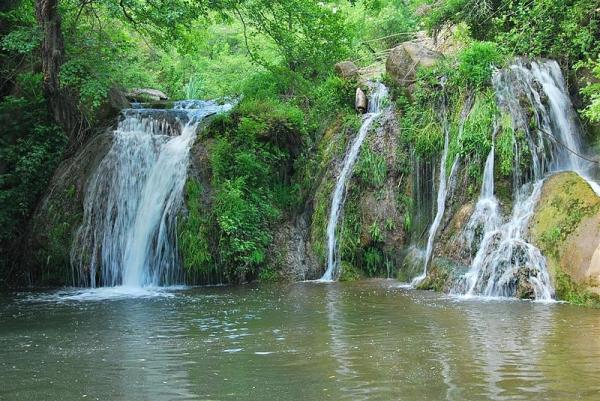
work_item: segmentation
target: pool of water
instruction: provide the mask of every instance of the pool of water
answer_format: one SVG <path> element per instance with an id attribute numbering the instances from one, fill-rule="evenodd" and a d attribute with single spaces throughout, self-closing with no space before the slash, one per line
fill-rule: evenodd
<path id="1" fill-rule="evenodd" d="M 301 283 L 273 286 L 212 287 L 138 291 L 130 295 L 128 290 L 25 292 L 0 295 L 0 400 L 243 400 L 278 401 L 295 400 L 600 400 L 600 311 L 561 304 L 450 298 L 444 295 L 401 288 L 396 281 L 386 280 L 354 283 Z"/>

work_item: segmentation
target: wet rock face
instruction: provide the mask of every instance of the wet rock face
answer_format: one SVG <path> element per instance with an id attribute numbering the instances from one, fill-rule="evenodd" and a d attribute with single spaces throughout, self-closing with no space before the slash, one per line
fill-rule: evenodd
<path id="1" fill-rule="evenodd" d="M 442 54 L 429 49 L 415 41 L 403 43 L 392 49 L 386 62 L 386 71 L 397 84 L 406 86 L 414 82 L 416 69 L 420 67 L 432 67 L 442 56 Z"/>
<path id="2" fill-rule="evenodd" d="M 539 247 L 548 260 L 559 297 L 561 290 L 556 278 L 564 273 L 575 283 L 592 292 L 600 295 L 600 229 L 600 198 L 594 192 L 585 180 L 575 173 L 571 172 L 557 174 L 547 179 L 542 190 L 542 194 L 530 223 L 530 233 L 532 242 Z"/>

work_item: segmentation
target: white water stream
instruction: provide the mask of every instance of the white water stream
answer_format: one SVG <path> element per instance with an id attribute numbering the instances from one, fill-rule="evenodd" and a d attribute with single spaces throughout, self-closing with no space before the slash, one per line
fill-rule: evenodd
<path id="1" fill-rule="evenodd" d="M 372 124 L 382 113 L 382 104 L 388 93 L 387 87 L 380 83 L 373 84 L 368 104 L 368 111 L 363 117 L 362 124 L 358 133 L 352 142 L 344 159 L 342 170 L 338 177 L 332 197 L 327 228 L 327 268 L 320 281 L 333 281 L 337 279 L 339 274 L 339 267 L 338 252 L 336 234 L 337 225 L 344 202 L 344 198 L 348 181 L 351 177 L 353 168 L 359 154 L 360 148 Z"/>
<path id="2" fill-rule="evenodd" d="M 113 144 L 88 183 L 84 204 L 83 222 L 76 235 L 71 254 L 72 265 L 79 278 L 78 284 L 90 286 L 115 286 L 136 287 L 172 285 L 181 283 L 183 279 L 179 264 L 176 242 L 176 217 L 182 205 L 184 185 L 186 181 L 190 149 L 196 136 L 198 125 L 206 116 L 230 109 L 230 105 L 221 106 L 212 102 L 196 101 L 176 102 L 173 110 L 133 109 L 124 111 L 123 117 L 113 135 Z"/>
<path id="3" fill-rule="evenodd" d="M 469 271 L 457 291 L 468 296 L 509 297 L 519 296 L 532 297 L 538 300 L 551 300 L 554 296 L 545 258 L 538 249 L 527 241 L 528 225 L 541 193 L 544 177 L 558 171 L 569 170 L 574 171 L 584 177 L 596 193 L 600 193 L 599 185 L 591 180 L 594 164 L 585 158 L 581 141 L 582 135 L 576 113 L 569 99 L 567 90 L 558 64 L 554 61 L 530 61 L 518 60 L 511 67 L 496 74 L 493 80 L 499 105 L 511 115 L 514 132 L 524 132 L 531 160 L 531 169 L 522 172 L 519 157 L 522 148 L 517 139 L 513 139 L 515 155 L 513 166 L 513 186 L 516 190 L 512 213 L 508 220 L 502 225 L 497 200 L 493 193 L 493 148 L 486 163 L 486 170 L 480 198 L 464 234 L 471 248 L 477 227 L 482 227 L 482 239 Z"/>

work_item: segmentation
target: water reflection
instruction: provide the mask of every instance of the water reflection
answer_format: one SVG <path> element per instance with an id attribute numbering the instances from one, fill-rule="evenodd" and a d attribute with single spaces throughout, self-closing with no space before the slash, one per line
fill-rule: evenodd
<path id="1" fill-rule="evenodd" d="M 72 300 L 33 302 L 36 296 L 48 298 L 48 294 L 23 294 L 0 299 L 0 400 L 95 399 L 139 400 L 231 400 L 282 401 L 313 400 L 416 400 L 597 400 L 600 387 L 600 311 L 557 304 L 548 305 L 526 302 L 458 300 L 432 293 L 401 289 L 392 280 L 345 284 L 297 284 L 286 286 L 251 286 L 190 289 L 174 292 L 172 297 L 117 299 L 100 301 Z"/>
<path id="2" fill-rule="evenodd" d="M 553 330 L 555 309 L 552 305 L 513 301 L 495 301 L 481 302 L 465 301 L 462 306 L 469 326 L 469 340 L 475 365 L 483 372 L 487 398 L 495 400 L 516 400 L 529 399 L 530 395 L 545 393 L 547 382 L 540 370 L 540 359 L 544 353 L 547 335 Z"/>
<path id="3" fill-rule="evenodd" d="M 351 346 L 346 340 L 346 336 L 350 335 L 349 330 L 344 322 L 344 309 L 342 289 L 336 284 L 326 285 L 327 292 L 326 295 L 326 302 L 325 306 L 330 336 L 329 342 L 331 351 L 331 355 L 335 360 L 337 365 L 335 382 L 340 385 L 339 390 L 350 399 L 359 401 L 368 399 L 368 382 L 362 381 L 359 374 L 353 367 L 353 358 L 351 354 Z M 360 349 L 356 345 L 354 349 Z"/>

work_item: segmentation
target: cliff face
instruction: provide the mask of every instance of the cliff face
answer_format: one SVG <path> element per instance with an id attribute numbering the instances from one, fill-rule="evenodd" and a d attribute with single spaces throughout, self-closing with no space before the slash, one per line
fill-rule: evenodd
<path id="1" fill-rule="evenodd" d="M 348 184 L 342 212 L 338 226 L 337 240 L 339 245 L 341 265 L 341 280 L 349 280 L 364 276 L 395 276 L 397 269 L 400 265 L 410 237 L 411 207 L 411 188 L 410 159 L 408 148 L 401 135 L 398 116 L 393 109 L 388 109 L 372 127 L 363 143 L 351 177 Z M 335 145 L 336 141 L 347 142 L 347 138 L 355 133 L 347 130 L 324 138 L 322 148 L 337 147 L 337 151 L 329 157 L 330 161 L 325 163 L 327 172 L 319 184 L 312 204 L 315 211 L 311 225 L 311 240 L 312 248 L 322 269 L 326 266 L 326 242 L 325 233 L 333 189 L 338 178 L 341 163 L 344 157 L 346 146 Z"/>

